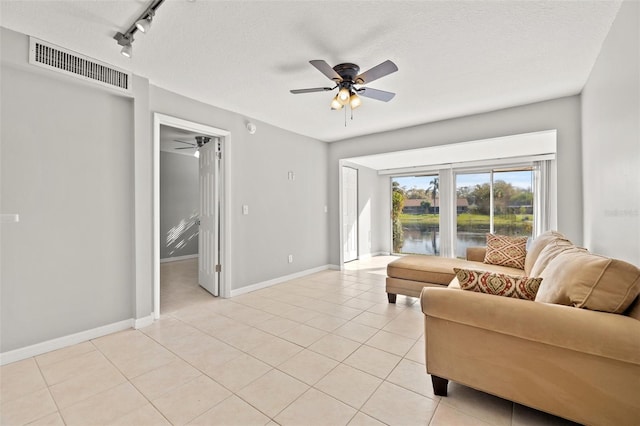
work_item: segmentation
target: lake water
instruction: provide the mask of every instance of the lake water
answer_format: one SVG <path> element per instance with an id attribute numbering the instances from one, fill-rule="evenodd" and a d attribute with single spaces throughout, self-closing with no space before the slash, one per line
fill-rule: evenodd
<path id="1" fill-rule="evenodd" d="M 406 254 L 415 254 L 440 255 L 440 234 L 438 230 L 423 230 L 406 228 L 403 230 L 404 240 L 399 252 Z M 478 233 L 468 232 L 458 232 L 456 244 L 456 257 L 466 257 L 466 247 L 481 246 L 486 246 L 486 237 L 485 232 Z"/>

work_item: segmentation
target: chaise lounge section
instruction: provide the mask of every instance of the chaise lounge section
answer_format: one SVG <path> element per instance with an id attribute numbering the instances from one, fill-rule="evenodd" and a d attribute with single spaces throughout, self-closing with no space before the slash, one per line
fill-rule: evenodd
<path id="1" fill-rule="evenodd" d="M 492 272 L 516 275 L 525 275 L 524 269 L 484 263 L 486 252 L 485 247 L 469 247 L 467 251 L 467 259 L 447 258 L 435 256 L 413 255 L 402 256 L 387 265 L 386 291 L 389 303 L 395 303 L 398 294 L 414 297 L 420 297 L 423 287 L 447 287 L 455 277 L 454 268 L 482 270 Z"/>

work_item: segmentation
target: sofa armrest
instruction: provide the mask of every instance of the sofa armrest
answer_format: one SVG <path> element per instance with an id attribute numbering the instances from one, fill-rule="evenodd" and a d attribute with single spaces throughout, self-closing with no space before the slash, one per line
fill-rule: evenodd
<path id="1" fill-rule="evenodd" d="M 433 317 L 519 338 L 567 349 L 640 365 L 640 321 L 623 315 L 600 312 L 566 306 L 510 298 L 448 288 L 424 288 L 421 295 L 421 306 L 426 317 Z"/>
<path id="2" fill-rule="evenodd" d="M 484 262 L 486 251 L 486 247 L 467 247 L 466 254 L 466 259 L 470 261 L 483 262 Z"/>

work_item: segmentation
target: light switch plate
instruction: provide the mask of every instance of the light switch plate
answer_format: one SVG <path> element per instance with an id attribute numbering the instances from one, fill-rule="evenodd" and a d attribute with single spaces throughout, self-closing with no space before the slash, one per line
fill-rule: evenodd
<path id="1" fill-rule="evenodd" d="M 19 222 L 19 215 L 17 214 L 2 214 L 0 215 L 1 223 L 15 223 Z"/>

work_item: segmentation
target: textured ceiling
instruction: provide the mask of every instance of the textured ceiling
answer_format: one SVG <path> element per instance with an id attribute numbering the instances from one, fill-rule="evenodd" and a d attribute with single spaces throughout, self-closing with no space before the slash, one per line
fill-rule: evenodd
<path id="1" fill-rule="evenodd" d="M 358 1 L 209 1 L 167 0 L 158 10 L 149 34 L 136 34 L 131 60 L 122 57 L 112 35 L 127 28 L 149 3 L 141 0 L 115 1 L 0 1 L 0 25 L 22 32 L 145 76 L 155 85 L 282 128 L 325 141 L 336 140 L 579 93 L 585 83 L 620 5 L 619 1 Z M 396 63 L 400 71 L 371 83 L 370 87 L 398 93 L 388 104 L 367 98 L 346 125 L 344 111 L 330 111 L 330 92 L 292 95 L 288 89 L 324 86 L 331 82 L 307 62 L 313 59 L 324 59 L 331 65 L 351 61 L 365 70 L 389 58 Z"/>

